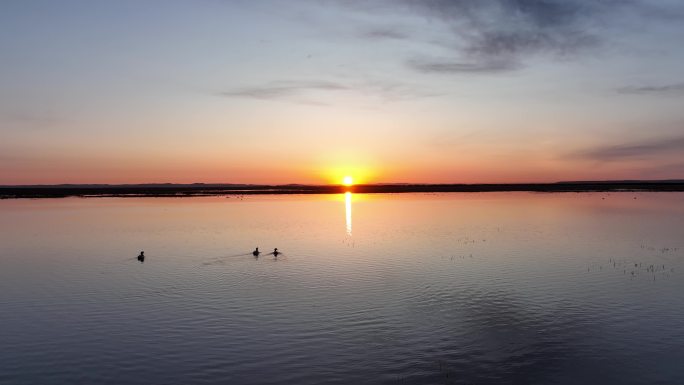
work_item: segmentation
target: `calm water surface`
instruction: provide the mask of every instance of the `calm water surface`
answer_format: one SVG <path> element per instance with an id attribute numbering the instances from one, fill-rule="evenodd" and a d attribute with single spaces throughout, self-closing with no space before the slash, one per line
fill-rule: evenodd
<path id="1" fill-rule="evenodd" d="M 0 201 L 0 384 L 351 384 L 684 384 L 684 193 L 545 194 L 511 193 L 462 194 L 437 194 L 179 198 L 90 198 Z M 284 255 L 252 257 L 255 245 L 267 252 L 278 246 Z M 148 256 L 143 264 L 134 259 L 141 249 Z"/>

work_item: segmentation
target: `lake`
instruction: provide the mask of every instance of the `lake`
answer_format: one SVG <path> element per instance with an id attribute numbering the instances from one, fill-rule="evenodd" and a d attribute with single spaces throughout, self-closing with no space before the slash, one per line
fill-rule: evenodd
<path id="1" fill-rule="evenodd" d="M 683 384 L 684 374 L 684 193 L 486 193 L 248 196 L 175 198 L 78 198 L 0 201 L 0 384 L 624 384 Z M 257 245 L 263 253 L 257 258 L 250 253 Z M 135 258 L 143 249 L 146 257 L 143 264 Z M 283 253 L 277 257 L 269 254 L 276 246 Z"/>

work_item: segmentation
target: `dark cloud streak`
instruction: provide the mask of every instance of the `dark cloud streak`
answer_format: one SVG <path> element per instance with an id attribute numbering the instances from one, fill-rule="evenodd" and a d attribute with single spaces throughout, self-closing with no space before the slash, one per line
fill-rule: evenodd
<path id="1" fill-rule="evenodd" d="M 628 86 L 617 89 L 617 92 L 623 94 L 678 94 L 676 95 L 684 94 L 684 83 L 678 83 L 676 84 L 657 85 L 637 86 Z"/>
<path id="2" fill-rule="evenodd" d="M 407 65 L 414 70 L 424 73 L 449 74 L 458 73 L 494 73 L 510 71 L 518 68 L 518 64 L 511 61 L 489 61 L 461 62 L 457 62 L 444 59 L 427 59 L 429 58 L 418 59 L 414 58 L 407 61 Z"/>
<path id="3" fill-rule="evenodd" d="M 228 91 L 220 92 L 219 95 L 227 97 L 241 97 L 265 100 L 276 99 L 292 96 L 308 91 L 336 91 L 349 89 L 347 87 L 338 83 L 322 81 L 279 81 L 260 86 L 246 87 Z"/>
<path id="4" fill-rule="evenodd" d="M 678 153 L 684 156 L 684 136 L 650 141 L 604 146 L 574 153 L 572 157 L 596 161 L 618 161 L 650 158 L 662 155 L 669 155 Z"/>
<path id="5" fill-rule="evenodd" d="M 392 28 L 387 27 L 383 28 L 379 28 L 369 29 L 361 32 L 360 36 L 364 38 L 376 40 L 403 40 L 409 38 L 409 34 L 398 28 Z"/>

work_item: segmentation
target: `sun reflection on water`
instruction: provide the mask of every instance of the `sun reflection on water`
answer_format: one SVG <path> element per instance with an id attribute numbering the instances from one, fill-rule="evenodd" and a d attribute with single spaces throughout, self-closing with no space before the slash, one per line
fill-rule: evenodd
<path id="1" fill-rule="evenodd" d="M 346 231 L 347 235 L 351 237 L 352 235 L 352 193 L 350 192 L 346 192 L 345 195 L 345 203 L 346 225 Z"/>

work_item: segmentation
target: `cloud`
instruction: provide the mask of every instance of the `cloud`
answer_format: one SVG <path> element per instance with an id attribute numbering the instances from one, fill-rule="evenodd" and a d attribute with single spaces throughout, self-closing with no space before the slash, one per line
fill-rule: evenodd
<path id="1" fill-rule="evenodd" d="M 674 84 L 658 85 L 636 86 L 629 86 L 618 88 L 617 91 L 618 93 L 627 94 L 674 94 L 678 95 L 680 94 L 684 94 L 684 83 L 676 83 Z"/>
<path id="2" fill-rule="evenodd" d="M 413 59 L 406 62 L 409 67 L 420 72 L 437 73 L 457 73 L 466 72 L 481 73 L 517 70 L 527 64 L 532 57 L 542 55 L 567 58 L 601 46 L 608 33 L 608 26 L 627 17 L 664 19 L 661 15 L 672 15 L 676 12 L 667 12 L 670 8 L 679 9 L 683 7 L 675 5 L 651 4 L 645 1 L 633 0 L 605 0 L 597 1 L 575 0 L 386 0 L 369 4 L 365 2 L 339 2 L 347 6 L 353 6 L 367 13 L 401 13 L 428 19 L 432 25 L 441 25 L 447 30 L 436 44 L 448 48 L 449 61 L 443 64 L 423 65 Z"/>
<path id="3" fill-rule="evenodd" d="M 325 81 L 276 81 L 264 85 L 240 88 L 228 91 L 219 92 L 219 95 L 227 97 L 239 97 L 266 100 L 278 99 L 298 95 L 308 91 L 339 91 L 349 89 L 346 86 L 338 83 Z"/>
<path id="4" fill-rule="evenodd" d="M 424 72 L 455 73 L 460 72 L 499 72 L 519 69 L 529 56 L 544 54 L 558 56 L 568 56 L 598 45 L 601 39 L 591 31 L 592 20 L 624 2 L 616 1 L 592 2 L 573 0 L 494 0 L 490 1 L 468 0 L 437 0 L 417 1 L 405 0 L 410 7 L 428 16 L 442 21 L 449 27 L 453 41 L 451 45 L 457 48 L 451 65 L 440 65 L 422 66 L 409 63 L 411 68 Z"/>
<path id="5" fill-rule="evenodd" d="M 67 121 L 66 119 L 50 111 L 10 111 L 4 112 L 0 111 L 0 122 L 4 123 L 4 127 L 10 127 L 34 130 L 42 130 L 55 127 Z"/>
<path id="6" fill-rule="evenodd" d="M 441 96 L 444 94 L 442 93 L 430 91 L 411 84 L 374 80 L 364 82 L 354 87 L 358 92 L 369 95 L 373 95 L 385 101 L 398 101 L 419 99 L 431 97 Z"/>
<path id="7" fill-rule="evenodd" d="M 383 28 L 374 28 L 366 30 L 361 32 L 360 36 L 364 38 L 382 40 L 382 39 L 395 40 L 401 40 L 406 39 L 410 36 L 407 33 L 398 28 L 393 28 L 385 27 Z"/>
<path id="8" fill-rule="evenodd" d="M 659 164 L 656 166 L 647 168 L 643 170 L 642 175 L 647 176 L 651 178 L 674 179 L 684 179 L 684 163 L 678 162 L 680 163 L 669 163 Z"/>
<path id="9" fill-rule="evenodd" d="M 591 32 L 592 22 L 606 14 L 612 13 L 633 2 L 616 0 L 598 1 L 570 0 L 433 0 L 419 1 L 405 0 L 410 6 L 418 11 L 447 23 L 457 35 L 465 39 L 465 49 L 471 52 L 487 55 L 515 54 L 545 50 L 560 53 L 577 50 L 596 43 L 596 39 Z"/>
<path id="10" fill-rule="evenodd" d="M 414 58 L 407 61 L 407 65 L 414 70 L 424 73 L 439 73 L 443 74 L 456 73 L 493 73 L 510 71 L 518 68 L 518 64 L 512 61 L 494 61 L 455 62 L 445 59 L 418 59 Z"/>
<path id="11" fill-rule="evenodd" d="M 326 106 L 331 104 L 323 101 L 312 99 L 312 93 L 348 91 L 379 98 L 383 101 L 390 102 L 437 96 L 442 94 L 428 91 L 414 85 L 394 82 L 389 82 L 376 80 L 345 84 L 327 81 L 291 81 L 276 81 L 261 85 L 240 88 L 216 93 L 222 97 L 245 98 L 261 100 L 284 100 L 300 104 L 319 106 Z"/>
<path id="12" fill-rule="evenodd" d="M 603 146 L 587 150 L 577 152 L 572 156 L 589 160 L 600 161 L 618 161 L 650 158 L 662 155 L 678 153 L 684 156 L 684 136 L 665 139 Z"/>

